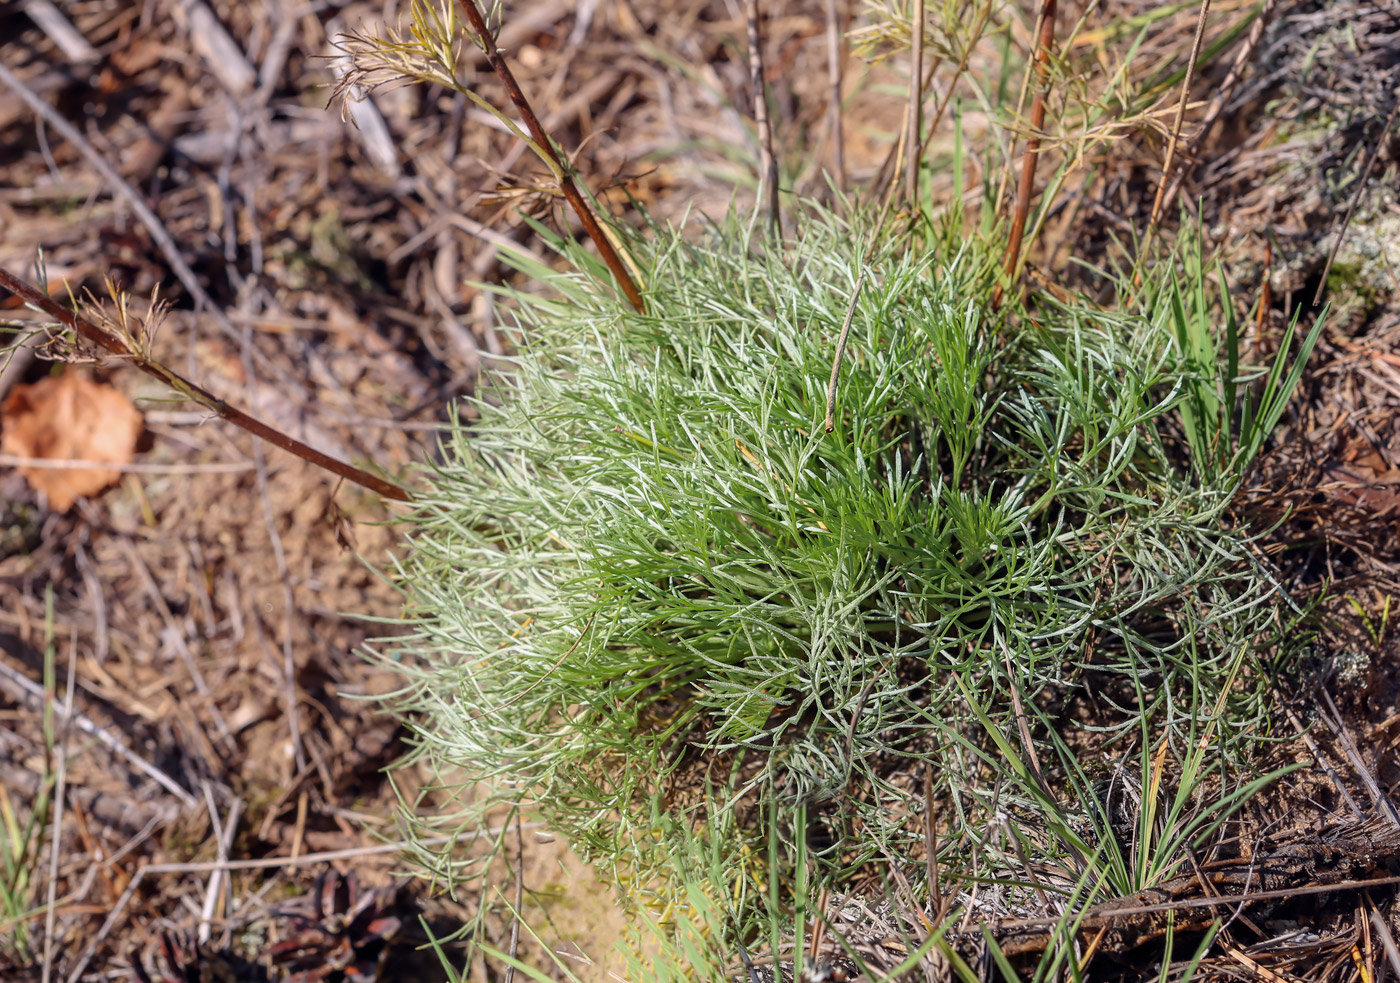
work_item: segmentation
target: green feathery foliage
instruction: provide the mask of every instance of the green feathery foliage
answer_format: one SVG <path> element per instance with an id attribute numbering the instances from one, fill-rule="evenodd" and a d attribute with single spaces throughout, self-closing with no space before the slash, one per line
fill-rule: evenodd
<path id="1" fill-rule="evenodd" d="M 1064 707 L 1089 692 L 1101 708 L 1090 742 L 1134 763 L 1150 743 L 1192 774 L 1171 808 L 1180 821 L 1208 773 L 1225 790 L 1247 744 L 1269 733 L 1263 678 L 1253 667 L 1290 618 L 1287 600 L 1256 561 L 1226 510 L 1259 440 L 1197 405 L 1228 370 L 1232 396 L 1239 358 L 1211 367 L 1180 332 L 1179 305 L 1157 302 L 1201 264 L 1169 265 L 1141 309 L 1116 314 L 1073 304 L 1011 319 L 988 314 L 993 261 L 954 230 L 889 239 L 870 259 L 841 373 L 835 432 L 822 428 L 834 344 L 857 281 L 865 243 L 860 226 L 813 207 L 798 238 L 781 249 L 736 221 L 687 236 L 661 228 L 628 244 L 648 284 L 648 315 L 621 305 L 581 248 L 557 242 L 573 268 L 564 273 L 518 261 L 548 293 L 513 295 L 523 349 L 509 371 L 473 402 L 480 419 L 454 427 L 413 519 L 412 550 L 400 569 L 414 632 L 390 654 L 413 678 L 396 702 L 417 730 L 417 756 L 494 789 L 494 796 L 533 808 L 636 890 L 666 881 L 676 822 L 742 833 L 768 815 L 802 806 L 858 836 L 827 846 L 827 865 L 920 855 L 923 768 L 987 865 L 987 822 L 1009 809 L 1034 835 L 1020 848 L 1046 860 L 1109 863 L 1067 835 L 1056 808 L 1092 820 L 1092 802 L 1055 805 L 1026 760 L 1047 749 L 1062 774 Z M 1123 888 L 1164 876 L 1141 855 L 1121 861 Z M 1101 766 L 1080 762 L 1069 784 L 1086 786 L 1112 771 L 1107 751 Z M 735 846 L 728 867 L 731 879 L 764 878 Z M 1210 437 L 1210 466 L 1192 465 L 1190 446 Z M 1180 408 L 1190 397 L 1194 431 L 1183 440 Z M 1203 731 L 1210 733 L 1211 765 L 1198 752 Z M 987 775 L 1012 776 L 995 793 Z"/>

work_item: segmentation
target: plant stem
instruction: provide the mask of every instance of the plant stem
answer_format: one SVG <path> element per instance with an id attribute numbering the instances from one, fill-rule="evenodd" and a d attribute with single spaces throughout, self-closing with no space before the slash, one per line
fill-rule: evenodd
<path id="1" fill-rule="evenodd" d="M 118 338 L 57 303 L 46 294 L 0 267 L 0 287 L 38 308 L 82 337 L 111 355 L 130 361 L 140 370 L 162 381 L 184 397 L 204 407 L 228 422 L 313 464 L 390 499 L 411 502 L 411 495 L 403 488 L 375 475 L 331 457 L 266 424 L 222 400 L 159 363 L 132 349 Z"/>
<path id="2" fill-rule="evenodd" d="M 1031 195 L 1034 188 L 1035 170 L 1045 112 L 1045 97 L 1048 86 L 1050 49 L 1053 44 L 1057 0 L 1043 0 L 1040 18 L 1040 28 L 1034 60 L 1039 83 L 1032 102 L 1030 126 L 1017 193 L 1016 205 L 1010 232 L 1004 271 L 1008 283 L 1013 283 L 1018 268 Z M 993 309 L 999 307 L 1003 296 L 1005 283 L 997 285 L 992 300 Z"/>
<path id="3" fill-rule="evenodd" d="M 870 202 L 886 200 L 887 193 L 897 189 L 908 137 L 908 119 L 909 109 L 907 99 L 898 131 L 898 138 L 881 165 L 874 180 L 866 190 L 866 197 Z M 931 84 L 934 75 L 941 64 L 941 58 L 935 57 L 924 74 L 922 88 L 927 89 Z"/>
<path id="4" fill-rule="evenodd" d="M 1192 157 L 1190 150 L 1203 144 L 1243 76 L 1260 41 L 1277 4 L 1277 0 L 1265 0 L 1226 77 L 1217 88 L 1202 119 L 1200 125 L 1191 138 L 1187 156 Z M 1170 208 L 1191 168 L 1187 166 L 1180 169 L 1173 178 L 1164 198 L 1160 211 Z"/>
<path id="5" fill-rule="evenodd" d="M 848 307 L 838 340 L 829 381 L 824 429 L 829 435 L 835 428 L 835 407 L 838 389 L 840 370 L 849 333 L 854 317 L 857 305 L 866 278 L 867 268 L 863 263 Z M 871 253 L 867 251 L 866 261 Z"/>
<path id="6" fill-rule="evenodd" d="M 771 231 L 781 236 L 779 169 L 774 151 L 773 130 L 768 111 L 759 26 L 761 17 L 757 0 L 746 0 L 746 14 L 751 88 L 754 102 L 754 118 L 759 138 L 762 198 L 766 198 L 766 212 Z"/>
<path id="7" fill-rule="evenodd" d="M 1196 65 L 1201 48 L 1211 0 L 1202 0 L 1195 33 L 1164 162 L 1162 175 L 1157 188 L 1145 238 L 1143 253 L 1150 242 L 1160 222 L 1163 203 L 1168 184 L 1183 123 L 1185 110 L 1189 95 L 1190 88 L 1194 81 Z"/>
<path id="8" fill-rule="evenodd" d="M 488 61 L 500 79 L 534 140 L 560 169 L 560 190 L 580 220 L 585 230 L 634 309 L 639 313 L 645 313 L 645 305 L 638 287 L 571 176 L 572 166 L 560 157 L 496 45 L 485 19 L 474 0 L 459 0 L 460 5 Z"/>
<path id="9" fill-rule="evenodd" d="M 826 0 L 827 39 L 829 79 L 831 88 L 829 114 L 830 118 L 830 130 L 834 152 L 834 178 L 837 190 L 845 190 L 845 171 L 843 138 L 842 83 L 840 39 L 840 30 L 836 0 Z"/>
<path id="10" fill-rule="evenodd" d="M 908 128 L 905 182 L 906 186 L 906 198 L 911 206 L 917 205 L 918 192 L 917 179 L 922 146 L 921 138 L 923 94 L 922 77 L 925 9 L 923 0 L 914 0 L 911 51 L 911 67 L 909 87 L 907 120 Z"/>
<path id="11" fill-rule="evenodd" d="M 980 14 L 968 41 L 963 46 L 962 55 L 944 94 L 939 101 L 919 150 L 920 158 L 926 153 L 943 115 L 957 88 L 960 79 L 966 70 L 972 52 L 977 40 L 981 38 L 984 28 L 992 10 L 993 0 L 988 0 Z"/>

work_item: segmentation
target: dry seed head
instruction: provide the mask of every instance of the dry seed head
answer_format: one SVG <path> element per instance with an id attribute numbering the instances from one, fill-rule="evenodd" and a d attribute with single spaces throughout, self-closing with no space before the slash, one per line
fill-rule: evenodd
<path id="1" fill-rule="evenodd" d="M 564 171 L 547 148 L 541 146 L 509 116 L 456 77 L 464 37 L 484 52 L 486 43 L 458 18 L 454 0 L 413 0 L 409 12 L 408 29 L 387 29 L 379 35 L 351 31 L 338 36 L 334 44 L 343 54 L 344 66 L 331 98 L 341 100 L 341 121 L 350 122 L 349 103 L 362 99 L 376 88 L 391 82 L 429 82 L 457 91 L 497 119 L 518 138 L 525 142 L 559 182 L 564 179 Z M 499 3 L 491 7 L 488 18 L 499 23 Z"/>
<path id="2" fill-rule="evenodd" d="M 907 52 L 911 49 L 913 40 L 913 21 L 911 5 L 905 0 L 869 0 L 864 4 L 867 14 L 867 25 L 848 32 L 852 50 L 873 63 L 879 63 L 890 57 Z M 939 3 L 927 3 L 925 9 L 924 49 L 955 63 L 962 57 L 969 16 L 965 7 L 969 6 L 967 0 L 944 0 Z"/>
<path id="3" fill-rule="evenodd" d="M 426 0 L 412 0 L 407 29 L 386 27 L 381 33 L 349 32 L 338 35 L 333 43 L 344 54 L 347 64 L 334 89 L 333 98 L 342 101 L 342 121 L 349 121 L 348 105 L 385 84 L 398 81 L 416 81 L 434 83 L 465 93 L 465 86 L 457 79 L 456 68 L 461 54 L 461 38 L 472 36 L 458 18 L 453 0 L 431 3 Z"/>
<path id="4" fill-rule="evenodd" d="M 110 303 L 103 302 L 88 290 L 76 305 L 78 314 L 121 342 L 132 356 L 145 361 L 154 361 L 153 343 L 169 305 L 160 298 L 158 284 L 153 290 L 144 316 L 132 310 L 129 294 L 108 276 L 104 278 L 104 286 Z M 94 348 L 88 343 L 73 339 L 74 351 L 85 360 L 96 360 L 113 357 L 112 353 Z"/>

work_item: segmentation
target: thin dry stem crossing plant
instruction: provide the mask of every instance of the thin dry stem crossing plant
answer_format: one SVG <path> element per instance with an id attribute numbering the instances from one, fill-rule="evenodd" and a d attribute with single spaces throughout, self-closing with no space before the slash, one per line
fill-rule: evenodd
<path id="1" fill-rule="evenodd" d="M 987 0 L 974 21 L 973 25 L 966 38 L 962 39 L 961 50 L 958 63 L 934 112 L 919 152 L 920 158 L 925 155 L 943 117 L 958 88 L 959 83 L 968 67 L 969 61 L 982 36 L 991 14 L 995 0 Z"/>
<path id="2" fill-rule="evenodd" d="M 1356 189 L 1351 198 L 1325 263 L 1318 286 L 1312 301 L 1314 307 L 1320 306 L 1327 284 L 1327 279 L 1350 223 L 1358 202 L 1367 186 L 1371 174 L 1379 157 L 1387 135 L 1400 111 L 1400 90 L 1396 91 L 1392 106 L 1383 123 L 1375 144 L 1369 154 Z"/>
<path id="3" fill-rule="evenodd" d="M 918 199 L 918 173 L 921 160 L 924 89 L 922 84 L 924 45 L 925 13 L 924 0 L 914 0 L 912 16 L 913 28 L 911 43 L 911 65 L 906 119 L 908 131 L 906 137 L 905 196 L 910 206 L 916 206 Z"/>
<path id="4" fill-rule="evenodd" d="M 1278 0 L 1265 0 L 1244 42 L 1237 53 L 1225 78 L 1213 94 L 1205 114 L 1192 136 L 1187 154 L 1194 161 L 1196 150 L 1205 142 L 1247 69 L 1275 10 Z M 1183 166 L 1172 176 L 1170 185 L 1159 207 L 1154 204 L 1154 211 L 1160 220 L 1160 215 L 1170 209 L 1190 171 L 1189 167 Z"/>
<path id="5" fill-rule="evenodd" d="M 825 9 L 829 83 L 828 130 L 833 152 L 833 180 L 838 191 L 844 191 L 846 184 L 846 174 L 843 123 L 842 49 L 836 0 L 825 0 Z"/>

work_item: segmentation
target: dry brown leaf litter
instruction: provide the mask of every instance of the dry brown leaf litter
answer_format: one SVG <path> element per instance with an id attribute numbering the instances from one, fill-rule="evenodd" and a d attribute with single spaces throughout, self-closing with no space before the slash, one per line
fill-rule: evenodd
<path id="1" fill-rule="evenodd" d="M 126 396 L 106 383 L 94 382 L 78 369 L 70 368 L 57 375 L 15 386 L 0 409 L 0 451 L 18 458 L 42 459 L 62 465 L 85 461 L 125 464 L 131 461 L 144 427 L 142 414 Z M 119 480 L 121 471 L 113 468 L 47 467 L 36 465 L 19 465 L 19 471 L 34 489 L 45 494 L 52 510 L 65 513 L 79 497 L 95 496 Z"/>

